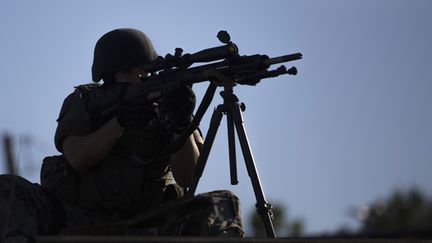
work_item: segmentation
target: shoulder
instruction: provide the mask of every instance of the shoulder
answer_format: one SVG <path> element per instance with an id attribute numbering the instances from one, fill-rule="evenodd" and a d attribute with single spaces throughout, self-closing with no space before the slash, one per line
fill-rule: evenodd
<path id="1" fill-rule="evenodd" d="M 98 83 L 88 83 L 86 84 L 82 84 L 74 87 L 74 93 L 78 93 L 82 95 L 86 95 L 91 92 L 100 88 L 102 85 Z"/>
<path id="2" fill-rule="evenodd" d="M 102 85 L 98 83 L 85 83 L 87 84 L 82 84 L 74 87 L 75 89 L 80 91 L 83 92 L 89 92 L 94 89 L 97 88 L 101 87 Z"/>
<path id="3" fill-rule="evenodd" d="M 74 86 L 74 91 L 67 96 L 64 101 L 62 107 L 63 110 L 66 110 L 73 103 L 77 103 L 76 100 L 80 100 L 79 104 L 80 103 L 86 105 L 88 102 L 88 98 L 91 92 L 95 91 L 101 87 L 101 85 L 97 83 L 86 83 L 88 84 L 83 84 L 76 86 Z"/>
<path id="4" fill-rule="evenodd" d="M 84 96 L 88 95 L 90 92 L 101 87 L 101 85 L 97 83 L 86 83 L 88 84 L 83 84 L 76 86 L 74 86 L 74 91 L 67 96 L 64 101 L 63 104 L 64 105 L 71 102 L 71 100 L 73 100 L 75 96 L 77 96 L 81 98 Z"/>
<path id="5" fill-rule="evenodd" d="M 81 107 L 86 108 L 89 94 L 92 91 L 100 87 L 101 85 L 97 83 L 89 83 L 87 84 L 82 84 L 74 87 L 74 91 L 67 96 L 64 100 L 57 121 L 61 120 L 67 111 L 74 107 Z"/>
<path id="6" fill-rule="evenodd" d="M 80 136 L 89 133 L 91 129 L 92 125 L 92 119 L 90 114 L 88 110 L 88 99 L 90 92 L 101 85 L 95 84 L 85 84 L 74 87 L 74 91 L 67 96 L 64 101 L 61 108 L 57 121 L 58 123 L 55 135 L 55 144 L 57 149 L 62 153 L 62 145 L 63 139 L 69 136 Z"/>

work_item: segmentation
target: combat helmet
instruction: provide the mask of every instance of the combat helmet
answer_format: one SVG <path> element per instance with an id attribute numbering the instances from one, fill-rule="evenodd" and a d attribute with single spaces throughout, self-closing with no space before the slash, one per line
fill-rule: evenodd
<path id="1" fill-rule="evenodd" d="M 142 32 L 136 29 L 126 28 L 113 30 L 103 35 L 97 42 L 94 51 L 94 55 L 92 69 L 92 79 L 94 82 L 98 82 L 109 74 L 122 70 L 137 67 L 155 59 L 157 54 L 149 38 Z"/>

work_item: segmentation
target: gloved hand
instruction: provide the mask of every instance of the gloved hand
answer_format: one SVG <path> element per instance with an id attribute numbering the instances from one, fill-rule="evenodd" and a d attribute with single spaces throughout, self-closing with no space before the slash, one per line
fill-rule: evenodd
<path id="1" fill-rule="evenodd" d="M 135 102 L 125 105 L 121 107 L 117 115 L 117 121 L 123 128 L 141 126 L 147 126 L 151 120 L 157 116 L 157 110 L 154 103 L 146 100 L 142 101 L 143 100 Z"/>
<path id="2" fill-rule="evenodd" d="M 172 90 L 168 93 L 164 94 L 160 102 L 161 109 L 168 113 L 172 117 L 173 121 L 174 128 L 178 129 L 182 129 L 186 127 L 189 123 L 191 119 L 195 106 L 196 101 L 196 97 L 191 87 L 187 85 L 182 85 Z"/>

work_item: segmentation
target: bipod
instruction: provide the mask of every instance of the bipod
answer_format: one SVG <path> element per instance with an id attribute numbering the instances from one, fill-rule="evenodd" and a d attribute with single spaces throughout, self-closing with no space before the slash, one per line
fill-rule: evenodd
<path id="1" fill-rule="evenodd" d="M 272 206 L 266 201 L 254 160 L 243 123 L 242 113 L 245 109 L 245 105 L 239 102 L 238 97 L 234 94 L 233 89 L 234 84 L 229 84 L 225 83 L 223 86 L 224 90 L 220 92 L 224 102 L 216 107 L 212 115 L 209 128 L 199 157 L 195 171 L 195 175 L 191 186 L 187 192 L 189 196 L 194 196 L 197 186 L 202 175 L 223 115 L 227 115 L 228 140 L 229 150 L 230 168 L 231 184 L 235 186 L 238 182 L 237 177 L 235 144 L 235 130 L 237 133 L 248 174 L 251 180 L 256 200 L 256 208 L 259 215 L 260 215 L 264 225 L 267 237 L 272 238 L 276 238 L 272 220 Z"/>

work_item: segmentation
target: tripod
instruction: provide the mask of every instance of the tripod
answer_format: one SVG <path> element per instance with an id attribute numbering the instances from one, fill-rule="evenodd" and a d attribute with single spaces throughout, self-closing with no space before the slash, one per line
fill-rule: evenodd
<path id="1" fill-rule="evenodd" d="M 237 175 L 235 144 L 235 130 L 237 134 L 241 147 L 248 174 L 251 180 L 256 200 L 257 201 L 256 206 L 257 211 L 263 221 L 267 237 L 274 238 L 276 237 L 272 221 L 271 205 L 266 200 L 260 181 L 248 140 L 243 122 L 242 113 L 245 109 L 245 105 L 239 102 L 239 100 L 233 91 L 234 84 L 225 84 L 223 85 L 224 89 L 220 94 L 222 97 L 224 102 L 216 107 L 212 115 L 209 127 L 200 156 L 199 156 L 195 173 L 194 179 L 191 186 L 188 191 L 189 196 L 193 196 L 197 188 L 198 182 L 202 175 L 212 146 L 223 115 L 227 115 L 228 144 L 229 148 L 230 170 L 231 184 L 235 186 L 238 182 Z"/>

